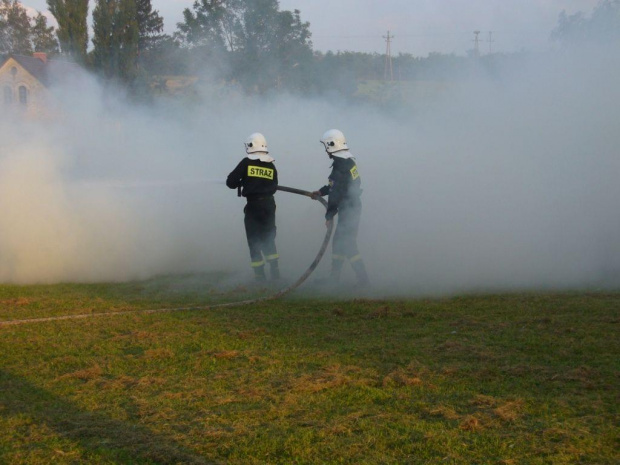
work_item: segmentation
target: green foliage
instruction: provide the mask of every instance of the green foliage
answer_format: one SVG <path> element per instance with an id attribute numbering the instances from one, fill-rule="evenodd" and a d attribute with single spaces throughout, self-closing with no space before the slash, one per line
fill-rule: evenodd
<path id="1" fill-rule="evenodd" d="M 224 51 L 228 47 L 233 51 L 235 47 L 233 31 L 238 20 L 239 9 L 242 0 L 197 0 L 193 6 L 193 11 L 187 8 L 183 11 L 184 22 L 177 24 L 178 31 L 174 37 L 184 45 L 191 48 L 198 48 L 210 54 Z"/>
<path id="2" fill-rule="evenodd" d="M 53 27 L 48 27 L 47 18 L 39 12 L 36 17 L 31 19 L 28 15 L 26 10 L 18 0 L 0 0 L 0 54 L 7 54 L 12 53 L 16 54 L 29 55 L 34 51 L 39 52 L 45 52 L 49 54 L 54 54 L 58 52 L 58 44 L 55 37 L 55 31 Z"/>
<path id="3" fill-rule="evenodd" d="M 18 0 L 0 0 L 0 54 L 6 54 L 11 53 L 28 55 L 32 53 L 33 49 L 32 36 L 32 28 L 30 20 L 24 7 Z"/>
<path id="4" fill-rule="evenodd" d="M 620 46 L 620 0 L 600 0 L 598 4 L 589 16 L 582 12 L 578 12 L 572 15 L 567 15 L 565 11 L 560 14 L 557 27 L 552 33 L 552 38 L 558 41 L 566 48 L 576 48 L 593 44 L 606 46 Z"/>
<path id="5" fill-rule="evenodd" d="M 312 45 L 310 38 L 309 24 L 301 21 L 299 10 L 292 11 L 280 11 L 277 0 L 247 0 L 243 14 L 243 19 L 238 25 L 236 37 L 237 46 L 233 57 L 235 77 L 248 88 L 253 87 L 261 93 L 274 88 L 292 89 L 304 86 L 304 79 L 312 61 Z"/>
<path id="6" fill-rule="evenodd" d="M 115 57 L 113 47 L 114 35 L 114 17 L 116 13 L 117 0 L 98 0 L 93 13 L 93 25 L 94 33 L 92 41 L 94 45 L 94 49 L 91 54 L 92 63 L 95 68 L 103 71 L 104 75 L 109 76 L 114 75 L 114 64 L 113 60 Z"/>
<path id="7" fill-rule="evenodd" d="M 159 12 L 152 8 L 151 0 L 136 0 L 137 14 L 137 20 L 139 33 L 138 50 L 138 66 L 145 82 L 148 81 L 148 75 L 166 74 L 173 71 L 177 72 L 184 67 L 181 62 L 183 53 L 179 54 L 179 48 L 175 41 L 169 36 L 163 33 L 164 22 L 163 18 L 159 16 Z"/>
<path id="8" fill-rule="evenodd" d="M 58 22 L 58 27 L 57 34 L 62 52 L 79 62 L 84 62 L 86 58 L 88 41 L 88 26 L 87 22 L 88 12 L 88 0 L 46 0 L 49 10 Z"/>
<path id="9" fill-rule="evenodd" d="M 312 45 L 310 38 L 309 23 L 302 22 L 299 10 L 292 11 L 280 11 L 278 0 L 241 0 L 219 1 L 199 0 L 194 4 L 193 11 L 186 9 L 184 13 L 184 22 L 178 25 L 179 30 L 176 36 L 179 41 L 191 50 L 198 66 L 205 66 L 215 68 L 223 79 L 239 81 L 247 91 L 262 93 L 276 89 L 294 90 L 308 87 L 307 79 L 311 75 L 312 55 Z"/>
<path id="10" fill-rule="evenodd" d="M 48 27 L 47 18 L 39 12 L 34 19 L 34 23 L 32 27 L 32 39 L 34 51 L 40 52 L 44 52 L 50 55 L 59 53 L 58 43 L 56 38 L 55 29 L 52 27 Z"/>
<path id="11" fill-rule="evenodd" d="M 93 39 L 94 48 L 92 54 L 92 63 L 95 69 L 102 73 L 107 78 L 131 83 L 137 75 L 137 65 L 139 34 L 136 5 L 135 0 L 98 0 L 93 13 L 93 28 L 94 32 Z"/>
<path id="12" fill-rule="evenodd" d="M 188 50 L 181 47 L 178 42 L 168 35 L 162 35 L 150 43 L 148 50 L 140 50 L 138 61 L 139 68 L 149 76 L 157 76 L 175 74 L 187 74 L 191 68 L 189 65 L 191 60 Z"/>
<path id="13" fill-rule="evenodd" d="M 153 10 L 151 0 L 136 0 L 136 20 L 138 25 L 139 37 L 138 46 L 141 54 L 149 51 L 156 47 L 158 42 L 162 40 L 164 36 L 162 33 L 164 26 L 164 21 L 157 10 Z"/>
<path id="14" fill-rule="evenodd" d="M 168 69 L 167 60 L 173 56 L 171 38 L 163 34 L 163 21 L 158 12 L 152 8 L 151 0 L 98 0 L 93 13 L 93 22 L 94 30 L 92 60 L 93 67 L 107 78 L 126 83 L 134 83 L 143 95 L 149 79 L 145 72 L 156 72 Z"/>
<path id="15" fill-rule="evenodd" d="M 0 393 L 0 462 L 17 464 L 258 463 L 440 463 L 615 464 L 620 460 L 618 446 L 620 406 L 617 401 L 620 347 L 616 329 L 620 321 L 620 295 L 616 293 L 529 294 L 408 300 L 337 299 L 307 295 L 279 301 L 219 309 L 118 315 L 0 327 Z M 197 305 L 248 298 L 248 292 L 226 286 L 226 276 L 194 275 L 115 284 L 32 286 L 0 286 L 0 320 Z"/>

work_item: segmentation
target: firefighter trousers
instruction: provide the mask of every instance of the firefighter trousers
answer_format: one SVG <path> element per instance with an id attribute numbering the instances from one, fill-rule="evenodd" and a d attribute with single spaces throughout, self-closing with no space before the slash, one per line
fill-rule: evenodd
<path id="1" fill-rule="evenodd" d="M 357 242 L 357 238 L 361 214 L 361 201 L 344 204 L 339 207 L 338 214 L 338 220 L 332 243 L 332 254 L 334 259 L 353 259 L 359 255 Z"/>
<path id="2" fill-rule="evenodd" d="M 250 252 L 252 267 L 256 268 L 264 266 L 266 260 L 270 262 L 278 259 L 278 255 L 275 243 L 276 233 L 276 225 L 275 221 L 276 205 L 273 196 L 254 199 L 249 199 L 244 209 L 245 216 L 244 221 L 247 240 Z"/>
<path id="3" fill-rule="evenodd" d="M 334 236 L 332 246 L 332 262 L 331 277 L 335 282 L 339 281 L 341 271 L 345 261 L 348 259 L 357 277 L 358 284 L 362 286 L 368 286 L 370 283 L 364 263 L 358 249 L 357 238 L 361 214 L 361 203 L 358 199 L 357 202 L 345 203 L 339 207 L 338 216 L 338 222 Z"/>

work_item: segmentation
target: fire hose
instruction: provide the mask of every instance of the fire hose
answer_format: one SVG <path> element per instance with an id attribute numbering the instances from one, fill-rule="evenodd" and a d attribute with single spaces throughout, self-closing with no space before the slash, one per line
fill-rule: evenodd
<path id="1" fill-rule="evenodd" d="M 314 260 L 302 276 L 293 284 L 276 294 L 273 298 L 278 298 L 299 287 L 312 273 L 316 268 L 321 260 L 326 250 L 330 240 L 333 229 L 333 220 L 327 221 L 327 228 L 326 233 L 319 251 Z M 327 209 L 327 203 L 321 196 L 315 196 L 310 192 L 294 188 L 283 186 L 278 186 L 278 190 L 305 196 L 318 201 Z"/>
<path id="2" fill-rule="evenodd" d="M 275 293 L 270 295 L 241 301 L 224 303 L 202 306 L 196 306 L 173 308 L 167 308 L 112 312 L 102 312 L 85 314 L 81 314 L 17 320 L 0 321 L 0 327 L 30 323 L 75 319 L 81 319 L 98 316 L 125 315 L 139 313 L 156 313 L 177 311 L 206 310 L 229 307 L 248 305 L 278 299 L 284 296 L 302 285 L 313 272 L 320 262 L 326 250 L 332 235 L 333 227 L 333 220 L 327 221 L 327 229 L 322 243 L 318 253 L 313 261 L 307 269 L 294 283 Z M 299 189 L 283 186 L 277 186 L 279 191 L 305 196 L 318 201 L 327 209 L 327 202 L 321 197 L 314 196 L 311 192 Z"/>

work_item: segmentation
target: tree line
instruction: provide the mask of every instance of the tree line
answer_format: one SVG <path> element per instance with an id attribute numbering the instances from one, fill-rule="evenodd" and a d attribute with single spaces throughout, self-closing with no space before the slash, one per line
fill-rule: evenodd
<path id="1" fill-rule="evenodd" d="M 380 54 L 345 52 L 318 52 L 313 50 L 309 23 L 302 20 L 300 11 L 280 10 L 279 0 L 196 0 L 192 7 L 183 10 L 183 20 L 172 35 L 163 33 L 164 21 L 149 0 L 96 0 L 92 14 L 93 37 L 88 37 L 89 0 L 46 0 L 49 10 L 59 24 L 57 28 L 50 27 L 45 16 L 38 12 L 35 17 L 29 17 L 19 0 L 0 0 L 0 54 L 14 53 L 27 54 L 37 51 L 60 55 L 88 67 L 107 79 L 131 85 L 157 75 L 208 74 L 215 79 L 236 84 L 247 92 L 262 93 L 277 90 L 293 92 L 333 92 L 346 95 L 354 92 L 357 80 L 383 79 L 385 56 Z M 620 42 L 620 0 L 600 0 L 592 13 L 560 14 L 558 24 L 550 37 L 566 48 L 589 41 L 602 40 L 614 43 Z M 393 59 L 395 77 L 402 80 L 449 79 L 467 69 L 473 58 L 433 53 L 423 58 L 401 53 Z"/>

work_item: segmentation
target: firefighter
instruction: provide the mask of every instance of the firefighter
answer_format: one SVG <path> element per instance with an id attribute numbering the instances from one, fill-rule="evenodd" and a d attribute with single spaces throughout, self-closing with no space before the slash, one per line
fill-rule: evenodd
<path id="1" fill-rule="evenodd" d="M 279 256 L 275 245 L 276 229 L 275 217 L 276 207 L 274 196 L 278 183 L 277 171 L 273 159 L 269 154 L 265 137 L 259 133 L 253 133 L 247 139 L 245 143 L 246 156 L 228 176 L 226 184 L 230 189 L 238 189 L 239 196 L 245 197 L 247 201 L 244 211 L 244 220 L 246 235 L 251 257 L 251 264 L 257 281 L 262 281 L 266 280 L 265 267 L 265 261 L 270 264 L 270 277 L 275 280 L 280 278 L 278 262 Z"/>
<path id="2" fill-rule="evenodd" d="M 362 192 L 361 185 L 361 180 L 355 160 L 349 150 L 344 134 L 336 129 L 331 129 L 324 134 L 321 140 L 330 159 L 333 160 L 332 171 L 328 179 L 328 184 L 313 193 L 314 198 L 328 195 L 328 206 L 325 218 L 329 224 L 338 213 L 338 222 L 332 244 L 332 261 L 330 278 L 335 284 L 339 281 L 341 272 L 345 261 L 349 261 L 356 275 L 357 281 L 360 286 L 369 286 L 369 280 L 364 263 L 358 249 L 357 238 L 362 206 L 360 197 Z"/>

